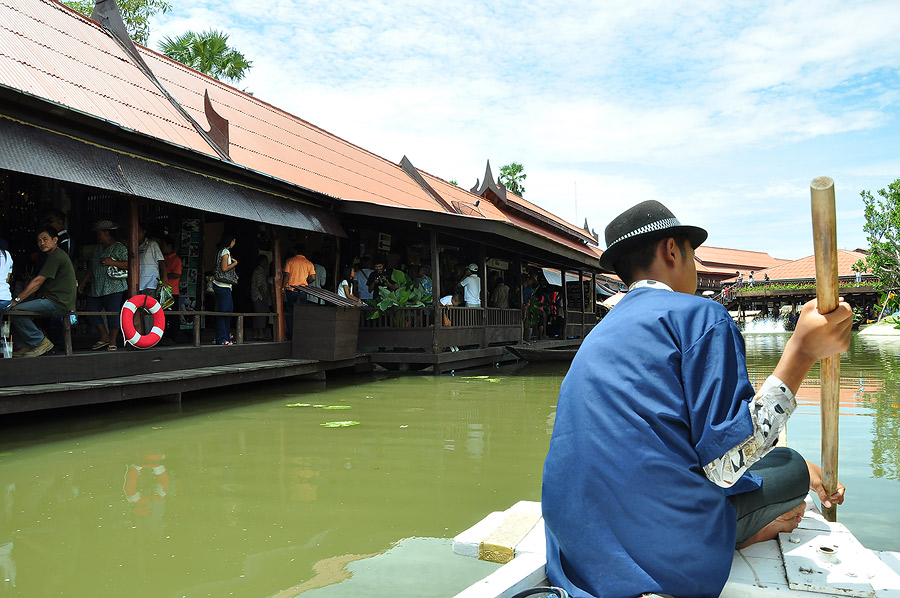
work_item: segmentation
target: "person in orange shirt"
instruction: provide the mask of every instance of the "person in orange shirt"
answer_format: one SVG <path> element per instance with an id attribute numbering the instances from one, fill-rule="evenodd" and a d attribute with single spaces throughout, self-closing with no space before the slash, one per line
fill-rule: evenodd
<path id="1" fill-rule="evenodd" d="M 293 322 L 293 309 L 296 304 L 306 302 L 306 294 L 301 289 L 307 286 L 316 279 L 315 268 L 312 262 L 304 256 L 305 249 L 302 244 L 297 244 L 294 249 L 295 255 L 287 259 L 283 273 L 283 281 L 286 329 L 288 339 L 292 338 Z"/>
<path id="2" fill-rule="evenodd" d="M 183 271 L 182 259 L 175 251 L 175 243 L 171 236 L 166 235 L 160 239 L 160 245 L 165 259 L 167 276 L 166 283 L 171 287 L 174 300 L 173 307 L 175 311 L 183 311 L 182 299 L 180 295 L 180 281 Z M 181 316 L 168 316 L 166 320 L 166 326 L 164 344 L 173 344 L 181 330 Z"/>

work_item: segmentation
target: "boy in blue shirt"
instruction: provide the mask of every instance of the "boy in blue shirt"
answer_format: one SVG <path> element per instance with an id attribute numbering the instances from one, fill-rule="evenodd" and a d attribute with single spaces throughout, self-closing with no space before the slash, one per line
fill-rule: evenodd
<path id="1" fill-rule="evenodd" d="M 848 349 L 853 312 L 843 300 L 833 313 L 818 315 L 814 301 L 804 306 L 798 326 L 774 372 L 756 394 L 748 379 L 743 339 L 729 314 L 721 304 L 695 295 L 697 283 L 694 249 L 707 238 L 705 229 L 682 225 L 664 205 L 654 201 L 640 203 L 615 219 L 606 229 L 607 248 L 600 260 L 601 268 L 616 272 L 630 290 L 584 341 L 561 387 L 553 435 L 544 470 L 542 504 L 547 536 L 547 570 L 551 583 L 565 588 L 571 596 L 622 597 L 657 592 L 683 597 L 718 596 L 728 577 L 734 548 L 773 538 L 780 532 L 794 530 L 803 514 L 806 492 L 813 488 L 826 505 L 843 502 L 843 485 L 830 497 L 823 489 L 820 469 L 789 449 L 775 447 L 779 431 L 796 406 L 794 394 L 815 360 Z"/>

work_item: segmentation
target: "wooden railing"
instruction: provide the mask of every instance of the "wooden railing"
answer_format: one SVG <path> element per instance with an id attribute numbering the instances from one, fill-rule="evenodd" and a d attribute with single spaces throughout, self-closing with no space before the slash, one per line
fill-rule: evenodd
<path id="1" fill-rule="evenodd" d="M 445 310 L 445 312 L 448 316 L 451 327 L 482 327 L 485 322 L 485 310 L 481 308 L 453 307 Z"/>
<path id="2" fill-rule="evenodd" d="M 201 334 L 200 317 L 205 316 L 232 316 L 236 318 L 235 344 L 239 345 L 244 343 L 244 318 L 277 316 L 279 314 L 267 312 L 262 313 L 199 311 L 176 311 L 164 310 L 165 316 L 187 316 L 192 318 L 193 326 L 193 345 L 198 348 L 201 344 Z M 72 331 L 71 316 L 84 317 L 90 316 L 119 317 L 118 313 L 105 311 L 72 311 L 59 315 L 49 315 L 45 313 L 28 311 L 6 311 L 0 315 L 12 317 L 26 316 L 34 318 L 44 319 L 58 317 L 62 319 L 64 332 L 65 354 L 73 355 Z"/>
<path id="3" fill-rule="evenodd" d="M 418 307 L 420 308 L 393 308 L 381 313 L 375 319 L 371 318 L 372 309 L 363 309 L 363 314 L 360 325 L 363 329 L 418 329 L 431 327 L 434 323 L 434 310 L 430 308 Z"/>
<path id="4" fill-rule="evenodd" d="M 511 327 L 522 326 L 522 311 L 518 309 L 486 308 L 486 324 L 489 326 L 507 326 Z"/>

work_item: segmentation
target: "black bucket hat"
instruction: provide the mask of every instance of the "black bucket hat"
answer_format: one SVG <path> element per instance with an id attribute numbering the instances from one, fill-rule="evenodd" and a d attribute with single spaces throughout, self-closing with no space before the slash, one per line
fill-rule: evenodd
<path id="1" fill-rule="evenodd" d="M 658 201 L 650 200 L 633 206 L 615 218 L 605 229 L 605 237 L 607 248 L 600 257 L 600 267 L 609 272 L 614 272 L 614 263 L 621 256 L 637 246 L 652 240 L 682 234 L 687 236 L 693 248 L 699 247 L 707 238 L 708 232 L 700 227 L 682 225 L 670 210 Z"/>

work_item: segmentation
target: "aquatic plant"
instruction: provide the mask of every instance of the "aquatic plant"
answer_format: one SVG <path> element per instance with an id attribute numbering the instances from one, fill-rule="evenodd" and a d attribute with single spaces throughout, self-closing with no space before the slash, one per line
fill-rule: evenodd
<path id="1" fill-rule="evenodd" d="M 378 297 L 364 301 L 374 309 L 367 319 L 375 319 L 395 308 L 413 308 L 424 307 L 432 302 L 432 294 L 425 294 L 423 289 L 417 282 L 398 269 L 393 269 L 390 279 L 398 286 L 393 291 L 383 286 L 378 287 Z M 402 322 L 400 313 L 395 313 L 395 326 L 401 326 Z"/>

